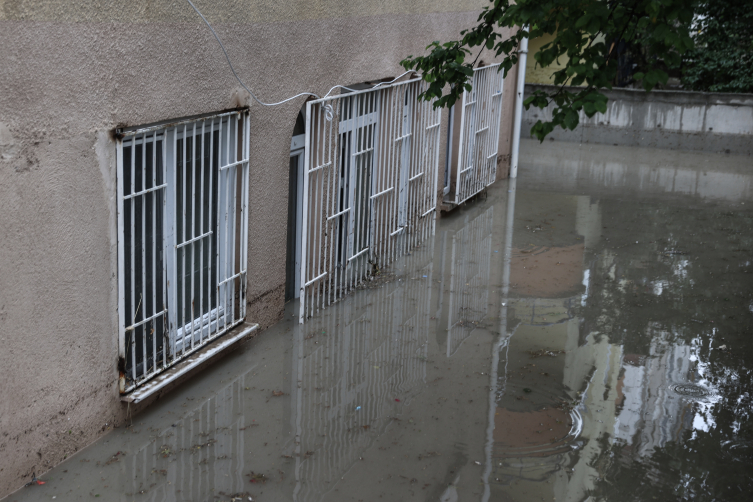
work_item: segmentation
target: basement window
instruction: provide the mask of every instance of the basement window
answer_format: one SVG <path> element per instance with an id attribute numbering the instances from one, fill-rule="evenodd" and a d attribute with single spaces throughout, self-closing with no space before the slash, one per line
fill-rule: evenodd
<path id="1" fill-rule="evenodd" d="M 127 393 L 174 365 L 243 321 L 245 312 L 248 216 L 249 126 L 247 109 L 199 118 L 121 131 L 117 147 L 118 208 L 119 362 L 121 393 Z"/>

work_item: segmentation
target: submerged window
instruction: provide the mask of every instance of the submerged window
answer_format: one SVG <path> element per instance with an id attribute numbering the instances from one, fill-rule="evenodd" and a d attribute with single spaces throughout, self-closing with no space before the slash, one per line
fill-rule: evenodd
<path id="1" fill-rule="evenodd" d="M 248 115 L 245 110 L 166 125 L 125 132 L 118 145 L 119 307 L 120 332 L 119 347 L 120 391 L 126 393 L 243 321 L 245 310 L 247 245 L 248 143 Z"/>

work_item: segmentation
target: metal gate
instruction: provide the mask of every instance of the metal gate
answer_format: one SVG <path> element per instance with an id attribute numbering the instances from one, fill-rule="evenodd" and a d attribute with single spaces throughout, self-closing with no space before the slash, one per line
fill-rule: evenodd
<path id="1" fill-rule="evenodd" d="M 417 99 L 427 85 L 418 78 L 402 82 L 310 101 L 307 105 L 304 170 L 300 306 L 300 322 L 354 289 L 358 284 L 422 242 L 433 233 L 436 202 L 440 120 L 441 111 L 428 102 Z"/>
<path id="2" fill-rule="evenodd" d="M 499 71 L 499 63 L 474 69 L 471 92 L 465 91 L 462 99 L 460 134 L 454 203 L 459 204 L 478 193 L 496 180 L 503 84 L 503 73 Z"/>
<path id="3" fill-rule="evenodd" d="M 239 324 L 245 316 L 248 227 L 249 124 L 248 111 L 236 111 L 209 117 L 122 132 L 117 151 L 118 186 L 119 349 L 120 393 L 128 392 Z"/>

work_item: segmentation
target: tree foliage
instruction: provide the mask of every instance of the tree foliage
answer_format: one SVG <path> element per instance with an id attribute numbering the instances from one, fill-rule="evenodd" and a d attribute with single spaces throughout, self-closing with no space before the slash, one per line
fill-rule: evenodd
<path id="1" fill-rule="evenodd" d="M 696 23 L 694 27 L 696 47 L 684 56 L 682 82 L 684 87 L 693 90 L 715 92 L 753 92 L 753 7 L 749 0 L 701 0 L 696 10 Z"/>
<path id="2" fill-rule="evenodd" d="M 557 126 L 572 130 L 578 125 L 580 111 L 589 117 L 606 111 L 607 98 L 601 90 L 611 89 L 617 75 L 619 40 L 628 43 L 639 38 L 648 63 L 644 72 L 635 75 L 647 92 L 668 79 L 667 67 L 679 66 L 683 54 L 695 46 L 690 34 L 696 0 L 516 0 L 494 0 L 479 15 L 477 26 L 461 32 L 462 39 L 443 43 L 436 41 L 429 45 L 425 56 L 410 56 L 400 63 L 406 68 L 419 70 L 429 85 L 422 97 L 427 100 L 437 99 L 435 106 L 450 106 L 458 100 L 464 90 L 470 89 L 470 78 L 484 48 L 503 58 L 499 69 L 506 74 L 518 62 L 520 42 L 524 37 L 534 38 L 553 33 L 555 38 L 532 56 L 540 66 L 547 67 L 558 61 L 566 60 L 564 66 L 552 73 L 556 90 L 552 92 L 538 90 L 524 101 L 527 110 L 531 105 L 543 109 L 553 103 L 551 121 L 537 121 L 531 131 L 540 141 Z M 513 29 L 511 37 L 503 37 L 500 30 Z"/>

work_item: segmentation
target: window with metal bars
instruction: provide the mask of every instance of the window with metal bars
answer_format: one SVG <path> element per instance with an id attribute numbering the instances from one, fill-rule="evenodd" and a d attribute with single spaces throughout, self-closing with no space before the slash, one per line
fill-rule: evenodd
<path id="1" fill-rule="evenodd" d="M 307 102 L 305 138 L 305 156 L 302 181 L 301 204 L 300 314 L 300 322 L 327 305 L 337 301 L 377 270 L 387 266 L 400 256 L 424 242 L 433 232 L 436 203 L 440 113 L 431 103 L 418 99 L 426 83 L 417 78 L 376 87 L 361 89 Z"/>
<path id="2" fill-rule="evenodd" d="M 453 153 L 452 164 L 456 165 L 455 172 L 454 194 L 450 193 L 445 196 L 445 200 L 454 204 L 460 204 L 481 191 L 496 180 L 503 88 L 503 73 L 499 71 L 499 63 L 475 68 L 472 81 L 472 90 L 463 92 L 462 102 L 454 105 L 460 108 L 460 121 L 457 153 Z M 446 191 L 450 192 L 449 179 L 446 183 Z"/>
<path id="3" fill-rule="evenodd" d="M 236 111 L 217 115 L 150 127 L 121 131 L 117 155 L 118 183 L 119 350 L 120 392 L 126 393 L 220 336 L 245 319 L 247 245 L 248 145 L 248 111 Z"/>

